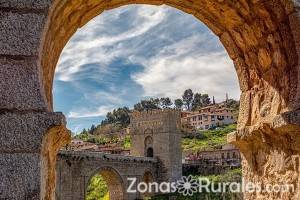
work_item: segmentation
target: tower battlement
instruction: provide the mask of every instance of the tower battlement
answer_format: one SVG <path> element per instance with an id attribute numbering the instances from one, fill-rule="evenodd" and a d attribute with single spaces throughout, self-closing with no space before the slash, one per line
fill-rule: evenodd
<path id="1" fill-rule="evenodd" d="M 158 110 L 153 110 L 138 112 L 140 111 L 135 111 L 132 113 L 130 115 L 131 120 L 136 121 L 147 121 L 155 119 L 161 119 L 165 117 L 169 117 L 180 118 L 180 111 L 175 109 L 162 109 L 160 110 L 156 109 Z"/>
<path id="2" fill-rule="evenodd" d="M 163 110 L 156 110 L 146 111 L 140 112 L 136 111 L 130 114 L 130 124 L 131 132 L 134 133 L 141 132 L 145 130 L 145 129 L 149 129 L 156 130 L 155 132 L 161 132 L 156 129 L 164 130 L 162 129 L 174 129 L 174 130 L 181 125 L 180 111 L 173 109 L 167 109 Z"/>

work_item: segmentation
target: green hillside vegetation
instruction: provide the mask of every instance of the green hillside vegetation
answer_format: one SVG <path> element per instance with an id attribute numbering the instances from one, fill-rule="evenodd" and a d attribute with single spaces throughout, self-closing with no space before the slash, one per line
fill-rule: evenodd
<path id="1" fill-rule="evenodd" d="M 87 189 L 86 200 L 109 200 L 108 186 L 107 185 L 103 177 L 99 174 L 96 175 L 91 178 L 89 185 Z"/>
<path id="2" fill-rule="evenodd" d="M 226 138 L 227 134 L 236 130 L 236 124 L 231 124 L 214 130 L 200 131 L 198 131 L 196 137 L 192 138 L 183 138 L 182 143 L 182 147 L 183 151 L 190 151 L 195 152 L 203 150 L 219 149 L 218 148 L 227 143 Z"/>

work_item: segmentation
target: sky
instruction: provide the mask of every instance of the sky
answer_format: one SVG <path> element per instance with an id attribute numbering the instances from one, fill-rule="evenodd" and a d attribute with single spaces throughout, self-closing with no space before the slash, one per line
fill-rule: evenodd
<path id="1" fill-rule="evenodd" d="M 214 96 L 217 102 L 223 101 L 227 92 L 230 98 L 239 99 L 240 92 L 234 65 L 219 40 L 207 27 L 194 17 L 176 9 L 166 6 L 131 5 L 104 12 L 90 21 L 73 35 L 63 50 L 56 68 L 53 93 L 54 97 L 54 110 L 63 112 L 67 118 L 67 127 L 77 134 L 84 128 L 88 128 L 93 124 L 99 124 L 105 117 L 106 113 L 116 108 L 126 106 L 131 107 L 142 99 L 153 97 L 168 97 L 172 99 L 181 98 L 184 90 L 190 88 L 195 92 L 208 93 L 210 97 Z"/>

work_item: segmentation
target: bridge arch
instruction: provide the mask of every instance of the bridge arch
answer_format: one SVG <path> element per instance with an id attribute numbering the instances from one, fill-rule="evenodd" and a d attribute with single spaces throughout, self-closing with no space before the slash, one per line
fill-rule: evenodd
<path id="1" fill-rule="evenodd" d="M 155 178 L 153 174 L 150 169 L 146 170 L 145 171 L 145 172 L 142 178 L 142 182 L 143 182 L 149 185 L 151 183 L 155 182 Z M 152 193 L 148 192 L 145 193 L 141 195 L 144 197 L 151 197 L 152 195 Z"/>
<path id="2" fill-rule="evenodd" d="M 86 184 L 85 188 L 89 188 L 88 187 L 93 177 L 98 174 L 102 176 L 106 183 L 108 188 L 109 194 L 109 199 L 112 200 L 118 200 L 122 199 L 127 200 L 127 198 L 125 194 L 125 184 L 120 172 L 118 172 L 118 170 L 110 166 L 104 166 L 102 167 L 101 167 L 92 172 L 89 177 L 89 181 Z M 85 193 L 85 197 L 86 199 L 86 195 Z"/>

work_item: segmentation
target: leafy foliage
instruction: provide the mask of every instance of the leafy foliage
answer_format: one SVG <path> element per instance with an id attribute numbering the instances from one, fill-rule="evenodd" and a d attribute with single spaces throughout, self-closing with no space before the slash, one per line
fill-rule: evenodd
<path id="1" fill-rule="evenodd" d="M 230 108 L 231 109 L 232 109 L 233 114 L 236 119 L 238 119 L 239 112 L 239 108 L 240 102 L 233 99 L 228 99 L 226 103 L 226 106 Z"/>
<path id="2" fill-rule="evenodd" d="M 191 108 L 193 100 L 194 93 L 193 92 L 191 89 L 186 89 L 188 90 L 185 90 L 183 95 L 182 98 L 182 99 L 187 110 L 191 110 Z"/>
<path id="3" fill-rule="evenodd" d="M 132 142 L 131 138 L 128 134 L 127 136 L 125 136 L 123 143 L 124 150 L 125 149 L 130 149 Z"/>
<path id="4" fill-rule="evenodd" d="M 196 137 L 192 138 L 184 138 L 182 141 L 182 147 L 183 151 L 191 151 L 196 152 L 201 150 L 205 150 L 217 148 L 227 143 L 226 138 L 227 134 L 231 132 L 236 130 L 236 124 L 232 124 L 223 127 L 219 129 L 203 131 L 198 131 Z"/>
<path id="5" fill-rule="evenodd" d="M 154 99 L 155 98 L 151 98 L 148 100 L 142 100 L 138 103 L 134 105 L 134 110 L 141 111 L 139 112 L 143 111 L 146 111 L 154 109 L 160 109 L 160 100 L 158 98 Z"/>
<path id="6" fill-rule="evenodd" d="M 130 122 L 130 118 L 129 115 L 130 111 L 128 107 L 124 107 L 122 108 L 114 109 L 113 112 L 108 112 L 105 119 L 101 122 L 101 125 L 114 124 L 120 125 L 121 128 L 124 128 L 128 126 Z"/>
<path id="7" fill-rule="evenodd" d="M 87 190 L 86 200 L 108 200 L 109 198 L 108 187 L 104 179 L 101 175 L 97 174 L 98 175 L 93 176 L 89 183 Z"/>
<path id="8" fill-rule="evenodd" d="M 182 99 L 176 99 L 174 102 L 176 110 L 177 109 L 182 109 L 183 105 L 183 103 Z"/>
<path id="9" fill-rule="evenodd" d="M 169 107 L 173 105 L 173 104 L 170 98 L 168 97 L 166 98 L 162 98 L 160 99 L 160 103 L 161 107 L 165 109 L 166 108 L 171 108 Z"/>

